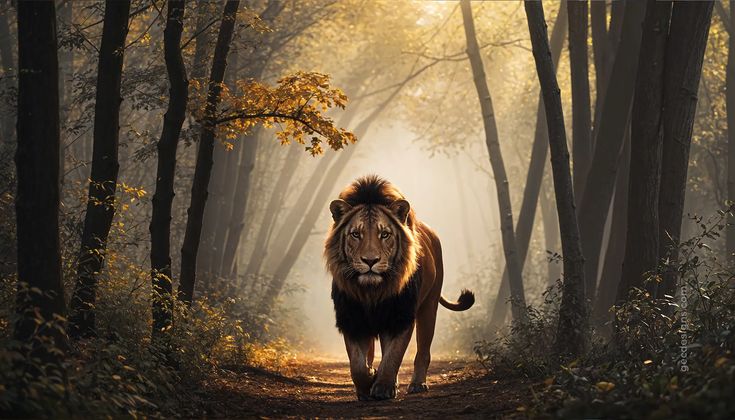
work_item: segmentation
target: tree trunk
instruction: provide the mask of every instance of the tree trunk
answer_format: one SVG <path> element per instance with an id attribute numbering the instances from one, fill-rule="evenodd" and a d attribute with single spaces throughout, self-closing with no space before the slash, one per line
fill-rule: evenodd
<path id="1" fill-rule="evenodd" d="M 604 89 L 605 67 L 606 60 L 607 30 L 606 1 L 590 1 L 590 25 L 594 58 L 596 103 L 598 97 Z M 581 197 L 582 191 L 576 191 L 577 198 Z"/>
<path id="2" fill-rule="evenodd" d="M 213 161 L 212 160 L 214 144 L 216 111 L 220 100 L 221 87 L 227 63 L 227 59 L 234 30 L 235 22 L 240 0 L 228 0 L 225 6 L 215 49 L 209 81 L 206 105 L 201 131 L 194 176 L 192 183 L 191 197 L 185 233 L 181 251 L 181 278 L 178 291 L 180 299 L 188 304 L 192 303 L 196 277 L 196 267 L 197 257 L 202 230 L 202 225 Z"/>
<path id="3" fill-rule="evenodd" d="M 195 31 L 196 35 L 195 42 L 195 48 L 191 71 L 191 80 L 203 79 L 207 76 L 208 64 L 210 56 L 213 26 L 207 26 L 214 17 L 218 6 L 218 2 L 204 1 L 196 1 L 197 9 L 197 15 Z"/>
<path id="4" fill-rule="evenodd" d="M 560 254 L 561 250 L 559 226 L 558 220 L 552 199 L 546 192 L 551 191 L 553 196 L 553 189 L 548 176 L 544 176 L 542 191 L 539 201 L 540 205 L 544 232 L 545 251 L 549 251 L 555 253 Z M 547 286 L 554 286 L 558 280 L 562 278 L 562 266 L 560 261 L 549 261 L 547 267 Z"/>
<path id="5" fill-rule="evenodd" d="M 571 1 L 567 3 L 569 18 L 569 48 L 571 75 L 572 103 L 572 124 L 573 182 L 576 199 L 578 205 L 589 169 L 592 154 L 591 135 L 591 115 L 588 70 L 587 44 L 588 32 L 588 2 L 584 1 Z"/>
<path id="6" fill-rule="evenodd" d="M 585 273 L 587 297 L 593 302 L 597 283 L 598 265 L 602 243 L 603 229 L 609 210 L 615 183 L 618 161 L 610 156 L 619 156 L 625 135 L 633 93 L 636 73 L 638 53 L 641 39 L 641 25 L 645 9 L 645 1 L 626 3 L 622 26 L 622 35 L 608 84 L 612 88 L 606 93 L 603 101 L 598 136 L 595 143 L 594 154 L 579 211 L 579 221 L 583 250 L 586 259 Z"/>
<path id="7" fill-rule="evenodd" d="M 658 201 L 661 170 L 661 156 L 662 144 L 661 119 L 663 100 L 663 79 L 667 36 L 668 36 L 672 2 L 668 1 L 649 0 L 647 8 L 639 58 L 639 65 L 631 118 L 631 152 L 628 207 L 627 212 L 628 224 L 624 260 L 622 274 L 616 295 L 619 301 L 626 301 L 630 287 L 641 287 L 648 272 L 656 269 L 659 260 Z M 599 311 L 607 311 L 613 301 L 598 301 Z"/>
<path id="8" fill-rule="evenodd" d="M 240 158 L 240 163 L 233 200 L 233 205 L 227 219 L 228 232 L 227 237 L 224 247 L 222 259 L 222 267 L 221 271 L 223 276 L 230 277 L 236 273 L 235 266 L 237 251 L 245 224 L 245 220 L 248 202 L 249 201 L 252 182 L 252 174 L 255 164 L 260 138 L 260 131 L 256 128 L 253 134 L 246 136 L 242 139 L 242 150 Z"/>
<path id="9" fill-rule="evenodd" d="M 119 113 L 121 101 L 121 80 L 126 36 L 128 32 L 130 1 L 118 1 L 108 0 L 105 4 L 103 31 L 99 57 L 93 136 L 93 155 L 88 197 L 77 272 L 77 279 L 71 301 L 70 334 L 76 338 L 95 335 L 95 316 L 94 307 L 96 299 L 97 277 L 102 268 L 105 256 L 108 236 L 115 210 L 114 203 L 119 166 L 118 159 L 119 133 Z"/>
<path id="10" fill-rule="evenodd" d="M 516 228 L 516 241 L 520 257 L 521 268 L 524 267 L 531 237 L 543 179 L 548 151 L 548 132 L 542 94 L 539 93 L 536 116 L 537 117 L 535 129 L 534 138 L 520 212 Z M 510 285 L 508 279 L 508 273 L 506 268 L 501 279 L 490 321 L 490 326 L 499 327 L 504 321 L 508 308 L 508 301 L 510 297 Z M 567 24 L 567 9 L 564 0 L 560 5 L 559 12 L 552 33 L 550 43 L 555 70 L 559 63 L 565 37 L 565 31 Z"/>
<path id="11" fill-rule="evenodd" d="M 509 186 L 499 142 L 492 101 L 488 87 L 483 63 L 476 37 L 471 7 L 469 0 L 460 1 L 462 12 L 465 32 L 467 43 L 467 51 L 480 104 L 485 132 L 485 139 L 495 183 L 499 208 L 502 240 L 510 283 L 511 307 L 514 321 L 523 323 L 527 319 L 525 298 L 523 289 L 522 266 L 516 243 L 513 220 Z"/>
<path id="12" fill-rule="evenodd" d="M 727 177 L 728 199 L 731 203 L 735 201 L 735 36 L 729 31 L 728 57 L 726 73 L 726 98 L 727 120 L 728 144 L 728 167 Z M 730 267 L 735 267 L 735 221 L 731 216 L 726 229 L 726 245 L 727 261 Z M 735 26 L 735 3 L 730 5 L 730 27 Z"/>
<path id="13" fill-rule="evenodd" d="M 572 183 L 560 91 L 556 78 L 554 66 L 548 41 L 547 32 L 542 3 L 528 0 L 524 2 L 534 57 L 546 111 L 554 186 L 561 236 L 563 256 L 564 276 L 555 349 L 559 354 L 575 356 L 581 354 L 585 347 L 587 319 L 587 304 L 585 300 L 584 261 L 575 211 L 573 187 Z"/>
<path id="14" fill-rule="evenodd" d="M 237 177 L 232 175 L 237 173 L 237 169 L 239 162 L 239 153 L 234 150 L 235 147 L 242 147 L 240 138 L 234 140 L 233 150 L 228 150 L 221 145 L 215 145 L 213 156 L 214 165 L 209 186 L 208 204 L 205 208 L 201 243 L 204 247 L 198 256 L 198 273 L 206 273 L 207 278 L 215 277 L 221 274 L 221 263 L 227 234 L 229 226 L 227 217 L 232 207 L 226 204 L 232 200 Z M 236 91 L 235 83 L 237 79 L 239 56 L 238 50 L 233 50 L 228 58 L 228 70 L 226 76 L 226 83 L 230 91 Z"/>
<path id="15" fill-rule="evenodd" d="M 151 236 L 151 267 L 153 298 L 152 303 L 153 324 L 152 329 L 154 336 L 171 325 L 173 316 L 172 275 L 170 246 L 172 210 L 177 149 L 182 126 L 185 118 L 188 99 L 188 80 L 180 47 L 185 7 L 185 0 L 169 0 L 166 26 L 164 32 L 164 53 L 169 82 L 169 101 L 158 146 L 158 163 L 156 179 L 156 188 L 152 201 L 152 214 L 149 228 Z"/>
<path id="16" fill-rule="evenodd" d="M 615 303 L 618 287 L 621 282 L 621 277 L 626 249 L 626 231 L 628 227 L 629 183 L 629 173 L 631 157 L 630 144 L 630 135 L 627 135 L 624 148 L 619 158 L 621 162 L 618 170 L 612 209 L 610 237 L 605 255 L 598 292 L 593 307 L 593 324 L 600 330 L 610 331 L 604 324 L 611 319 L 610 307 Z"/>
<path id="17" fill-rule="evenodd" d="M 664 75 L 663 137 L 662 165 L 659 204 L 659 256 L 667 257 L 670 262 L 664 272 L 663 279 L 656 296 L 673 295 L 677 281 L 678 246 L 680 237 L 689 160 L 689 154 L 697 101 L 697 95 L 707 41 L 713 6 L 713 0 L 700 2 L 675 2 L 673 6 L 669 35 L 666 47 L 666 63 Z"/>
<path id="18" fill-rule="evenodd" d="M 17 172 L 17 194 L 15 198 L 17 231 L 18 277 L 17 312 L 19 316 L 14 329 L 14 338 L 30 346 L 31 356 L 40 357 L 43 362 L 56 366 L 62 361 L 66 340 L 57 324 L 66 313 L 62 280 L 58 217 L 60 200 L 59 175 L 60 136 L 59 113 L 57 43 L 55 24 L 55 6 L 53 2 L 19 1 L 17 5 L 18 19 L 18 47 L 19 55 L 16 168 Z M 60 351 L 46 351 L 55 348 Z"/>
<path id="19" fill-rule="evenodd" d="M 0 104 L 0 144 L 11 144 L 13 141 L 15 118 L 15 111 L 11 105 L 6 102 L 5 97 L 9 97 L 14 86 L 15 70 L 16 69 L 12 45 L 13 35 L 10 30 L 10 25 L 8 20 L 11 6 L 9 1 L 1 1 L 0 6 L 6 11 L 0 15 L 0 58 L 2 61 L 2 76 L 0 80 L 0 93 L 3 97 L 3 101 Z"/>

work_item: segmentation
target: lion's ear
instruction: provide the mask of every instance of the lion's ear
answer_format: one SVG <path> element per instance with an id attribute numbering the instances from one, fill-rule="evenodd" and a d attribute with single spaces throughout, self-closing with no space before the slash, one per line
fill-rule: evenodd
<path id="1" fill-rule="evenodd" d="M 410 210 L 410 204 L 405 200 L 401 199 L 393 202 L 389 205 L 389 209 L 393 212 L 400 221 L 405 224 L 407 222 L 407 218 Z"/>
<path id="2" fill-rule="evenodd" d="M 353 207 L 345 201 L 340 199 L 338 199 L 331 202 L 329 208 L 332 215 L 334 221 L 337 222 Z"/>

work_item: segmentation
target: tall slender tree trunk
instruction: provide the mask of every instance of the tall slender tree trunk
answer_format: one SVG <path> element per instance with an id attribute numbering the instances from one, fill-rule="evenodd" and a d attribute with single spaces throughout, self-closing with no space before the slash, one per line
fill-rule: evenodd
<path id="1" fill-rule="evenodd" d="M 561 249 L 559 225 L 554 203 L 547 191 L 551 191 L 551 196 L 553 196 L 553 187 L 548 176 L 544 176 L 542 191 L 539 201 L 540 205 L 543 224 L 545 251 L 557 253 L 561 253 Z M 547 285 L 552 286 L 556 284 L 557 280 L 561 279 L 562 273 L 562 265 L 560 261 L 549 261 L 547 267 Z"/>
<path id="2" fill-rule="evenodd" d="M 629 182 L 629 173 L 631 156 L 630 145 L 630 135 L 626 137 L 625 145 L 620 157 L 621 161 L 617 175 L 614 197 L 612 207 L 610 235 L 602 269 L 600 283 L 593 307 L 592 323 L 601 330 L 610 331 L 604 324 L 611 319 L 610 308 L 615 302 L 623 268 L 623 262 L 626 250 L 626 232 L 628 228 Z"/>
<path id="3" fill-rule="evenodd" d="M 575 198 L 579 201 L 589 169 L 592 154 L 591 131 L 591 114 L 590 93 L 588 73 L 588 58 L 587 54 L 588 48 L 588 5 L 587 0 L 581 1 L 571 1 L 567 3 L 569 18 L 569 48 L 571 73 L 573 134 L 572 142 L 573 170 L 573 179 Z"/>
<path id="4" fill-rule="evenodd" d="M 597 110 L 597 98 L 603 90 L 604 81 L 607 31 L 607 13 L 605 1 L 598 1 L 592 0 L 590 3 L 590 27 L 593 49 L 595 76 L 596 108 Z M 576 191 L 576 195 L 579 197 L 582 191 Z"/>
<path id="5" fill-rule="evenodd" d="M 54 366 L 60 364 L 66 346 L 64 337 L 53 321 L 61 321 L 66 313 L 62 280 L 58 217 L 60 200 L 59 169 L 60 139 L 57 47 L 55 7 L 54 2 L 19 1 L 17 5 L 18 19 L 18 48 L 19 54 L 16 169 L 17 173 L 17 193 L 15 198 L 17 231 L 18 277 L 17 312 L 19 316 L 14 329 L 14 338 L 30 346 L 31 354 Z M 46 351 L 55 347 L 61 351 Z"/>
<path id="6" fill-rule="evenodd" d="M 662 136 L 661 123 L 663 100 L 663 81 L 666 47 L 672 5 L 671 1 L 649 0 L 647 8 L 639 58 L 639 65 L 631 118 L 631 151 L 628 206 L 627 213 L 628 222 L 624 260 L 622 274 L 616 294 L 618 301 L 626 300 L 630 287 L 642 287 L 647 273 L 656 269 L 659 258 L 659 228 L 658 205 L 661 170 Z M 613 302 L 598 300 L 598 312 L 607 311 Z"/>
<path id="7" fill-rule="evenodd" d="M 545 171 L 545 166 L 548 154 L 548 132 L 542 94 L 539 93 L 536 116 L 536 122 L 533 145 L 525 184 L 522 202 L 516 227 L 516 238 L 522 269 L 525 264 L 531 237 L 542 184 Z M 498 327 L 504 322 L 508 309 L 508 301 L 510 297 L 510 285 L 506 267 L 495 300 L 490 321 L 491 326 Z M 567 22 L 567 9 L 564 0 L 560 5 L 559 12 L 552 33 L 550 42 L 553 63 L 557 69 L 565 37 Z"/>
<path id="8" fill-rule="evenodd" d="M 663 280 L 657 292 L 658 296 L 673 295 L 678 279 L 677 272 L 678 250 L 686 189 L 690 147 L 697 101 L 697 95 L 707 41 L 713 6 L 713 0 L 700 2 L 674 2 L 671 18 L 669 36 L 666 47 L 666 65 L 664 73 L 663 137 L 662 165 L 659 204 L 659 256 L 667 257 L 670 262 L 664 271 Z"/>
<path id="9" fill-rule="evenodd" d="M 634 90 L 638 54 L 641 38 L 641 26 L 646 6 L 644 1 L 626 3 L 622 26 L 622 35 L 608 84 L 611 88 L 606 93 L 603 101 L 599 128 L 595 145 L 593 158 L 578 214 L 583 250 L 586 260 L 585 273 L 587 297 L 593 302 L 597 283 L 598 266 L 602 245 L 603 230 L 609 210 L 615 184 L 618 160 L 609 157 L 619 155 L 622 147 Z"/>
<path id="10" fill-rule="evenodd" d="M 169 0 L 166 26 L 164 32 L 164 53 L 169 82 L 169 101 L 158 146 L 158 163 L 156 179 L 156 188 L 152 201 L 152 214 L 149 228 L 151 236 L 151 269 L 153 293 L 152 306 L 153 321 L 152 328 L 154 336 L 164 330 L 172 324 L 173 315 L 172 274 L 170 245 L 171 231 L 172 208 L 176 162 L 176 154 L 182 127 L 185 118 L 188 99 L 188 80 L 180 47 L 185 7 L 185 0 Z"/>
<path id="11" fill-rule="evenodd" d="M 227 233 L 229 227 L 227 217 L 231 208 L 227 203 L 232 200 L 237 177 L 232 175 L 236 173 L 239 162 L 239 154 L 233 148 L 241 148 L 240 139 L 236 139 L 231 151 L 221 146 L 215 146 L 213 157 L 214 165 L 210 182 L 208 200 L 209 204 L 205 209 L 203 224 L 202 243 L 204 247 L 198 257 L 199 272 L 207 273 L 208 278 L 215 277 L 221 275 L 222 259 Z M 239 56 L 239 51 L 233 50 L 228 58 L 228 69 L 225 79 L 228 87 L 232 92 L 236 91 L 235 83 L 237 79 Z"/>
<path id="12" fill-rule="evenodd" d="M 581 354 L 585 349 L 587 318 L 587 304 L 585 300 L 584 261 L 575 211 L 574 196 L 560 91 L 557 81 L 548 40 L 542 2 L 525 0 L 525 5 L 534 58 L 543 95 L 548 125 L 552 169 L 561 236 L 563 256 L 564 276 L 555 349 L 559 354 L 575 356 Z"/>
<path id="13" fill-rule="evenodd" d="M 93 155 L 88 197 L 77 272 L 77 279 L 71 301 L 70 334 L 76 338 L 95 335 L 95 316 L 94 307 L 96 299 L 97 279 L 105 258 L 108 236 L 115 210 L 115 195 L 119 168 L 118 157 L 119 135 L 119 114 L 121 101 L 121 83 L 125 41 L 128 31 L 130 1 L 120 1 L 108 0 L 105 5 L 102 40 L 99 55 L 93 136 Z"/>
<path id="14" fill-rule="evenodd" d="M 13 142 L 13 137 L 15 129 L 15 111 L 11 105 L 4 98 L 10 96 L 12 88 L 14 87 L 15 69 L 15 61 L 12 48 L 13 36 L 10 30 L 10 25 L 9 18 L 11 8 L 10 1 L 1 1 L 0 7 L 6 10 L 0 16 L 0 59 L 2 62 L 2 73 L 0 81 L 0 93 L 4 96 L 3 100 L 0 104 L 0 145 L 9 144 Z"/>
<path id="15" fill-rule="evenodd" d="M 509 278 L 511 299 L 511 307 L 513 318 L 516 322 L 525 322 L 527 317 L 525 297 L 523 287 L 522 268 L 520 256 L 517 249 L 510 195 L 510 190 L 499 142 L 492 101 L 486 78 L 483 62 L 477 41 L 471 7 L 469 0 L 460 1 L 467 44 L 467 51 L 480 104 L 485 132 L 485 139 L 495 183 L 499 208 L 502 240 Z"/>
<path id="16" fill-rule="evenodd" d="M 726 98 L 727 120 L 728 144 L 728 168 L 727 177 L 728 199 L 731 202 L 735 202 L 735 35 L 729 31 L 728 53 L 728 57 L 726 73 Z M 735 267 L 735 221 L 731 216 L 726 229 L 726 245 L 727 261 L 730 267 Z M 735 2 L 729 6 L 729 20 L 731 29 L 735 24 Z"/>
<path id="17" fill-rule="evenodd" d="M 207 191 L 210 179 L 213 162 L 212 158 L 214 145 L 216 112 L 220 99 L 221 88 L 227 63 L 227 57 L 233 35 L 237 12 L 239 7 L 239 0 L 228 0 L 225 6 L 215 49 L 209 81 L 207 98 L 200 138 L 192 187 L 185 234 L 181 251 L 181 278 L 178 291 L 180 299 L 188 304 L 192 303 L 196 278 L 196 269 L 197 257 L 202 230 L 203 217 L 208 193 Z"/>

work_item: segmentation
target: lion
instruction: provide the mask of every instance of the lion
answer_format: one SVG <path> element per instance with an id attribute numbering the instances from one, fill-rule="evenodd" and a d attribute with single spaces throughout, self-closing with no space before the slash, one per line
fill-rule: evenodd
<path id="1" fill-rule="evenodd" d="M 443 268 L 441 244 L 437 235 L 430 227 L 418 220 L 408 201 L 391 183 L 375 175 L 358 178 L 329 205 L 333 220 L 325 245 L 324 255 L 327 269 L 332 275 L 332 296 L 336 317 L 336 325 L 344 339 L 349 360 L 351 376 L 359 400 L 379 400 L 395 398 L 398 390 L 397 375 L 415 326 L 417 345 L 412 380 L 407 389 L 408 393 L 427 391 L 426 377 L 431 358 L 430 349 L 434 334 L 438 303 L 453 311 L 465 311 L 474 304 L 474 293 L 463 289 L 457 302 L 450 302 L 442 296 Z M 373 369 L 375 339 L 380 339 L 382 358 L 377 370 Z"/>

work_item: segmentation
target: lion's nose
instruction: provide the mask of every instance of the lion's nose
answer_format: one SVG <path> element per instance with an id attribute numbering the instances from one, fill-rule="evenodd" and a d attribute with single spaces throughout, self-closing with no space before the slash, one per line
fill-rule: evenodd
<path id="1" fill-rule="evenodd" d="M 369 258 L 361 257 L 362 261 L 368 265 L 370 267 L 371 267 L 380 260 L 378 259 L 380 258 Z"/>

